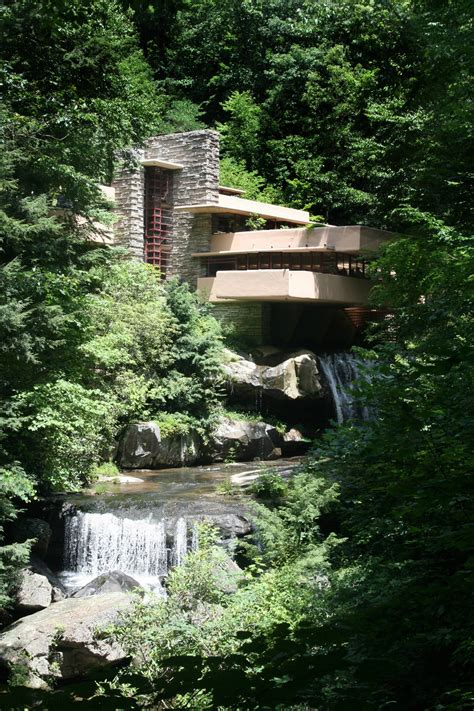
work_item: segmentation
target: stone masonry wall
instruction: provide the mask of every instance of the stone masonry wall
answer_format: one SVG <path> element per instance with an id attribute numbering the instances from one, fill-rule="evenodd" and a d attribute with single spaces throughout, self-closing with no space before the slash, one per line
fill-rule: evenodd
<path id="1" fill-rule="evenodd" d="M 183 165 L 182 169 L 172 171 L 173 183 L 171 202 L 173 207 L 190 204 L 218 203 L 219 165 L 219 134 L 211 130 L 199 130 L 190 132 L 157 136 L 148 140 L 143 150 L 134 152 L 136 160 L 155 158 Z M 139 165 L 134 168 L 123 163 L 119 168 L 114 182 L 116 203 L 119 220 L 116 224 L 116 243 L 128 247 L 135 258 L 142 260 L 144 256 L 144 199 L 145 169 Z M 189 282 L 192 288 L 196 288 L 196 281 L 202 272 L 199 259 L 191 257 L 192 252 L 208 251 L 212 232 L 212 215 L 173 212 L 173 245 L 167 276 L 177 275 Z"/>
<path id="2" fill-rule="evenodd" d="M 144 256 L 144 169 L 141 165 L 131 166 L 131 161 L 121 161 L 116 172 L 116 177 L 113 183 L 115 190 L 115 200 L 117 208 L 118 221 L 114 224 L 115 243 L 128 248 L 136 259 L 143 260 Z M 138 163 L 143 156 L 143 151 L 135 151 L 132 156 L 132 160 Z"/>
<path id="3" fill-rule="evenodd" d="M 229 304 L 219 303 L 213 305 L 212 313 L 222 325 L 225 331 L 230 331 L 233 336 L 242 338 L 258 345 L 266 344 L 270 342 L 270 337 L 271 305 L 267 303 L 242 302 L 238 303 L 234 302 Z"/>
<path id="4" fill-rule="evenodd" d="M 173 182 L 172 201 L 173 207 L 203 203 L 218 203 L 219 167 L 219 134 L 209 129 L 155 137 L 146 142 L 145 155 L 146 159 L 158 158 L 183 165 L 183 169 L 173 171 Z M 196 280 L 201 274 L 200 260 L 191 256 L 193 252 L 208 251 L 212 232 L 212 215 L 173 212 L 173 244 L 168 276 L 177 275 L 189 282 L 192 288 L 196 288 Z"/>

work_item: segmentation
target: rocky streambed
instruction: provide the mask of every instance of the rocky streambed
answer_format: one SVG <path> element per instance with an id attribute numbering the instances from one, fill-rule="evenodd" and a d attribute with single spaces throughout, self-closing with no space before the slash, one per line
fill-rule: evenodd
<path id="1" fill-rule="evenodd" d="M 247 497 L 229 494 L 229 483 L 244 487 L 270 465 L 283 476 L 291 475 L 301 460 L 284 458 L 304 453 L 318 430 L 332 418 L 342 421 L 348 417 L 365 415 L 356 411 L 350 389 L 358 373 L 358 363 L 351 354 L 316 355 L 310 351 L 285 353 L 269 346 L 253 358 L 227 351 L 223 365 L 229 400 L 255 410 L 261 417 L 222 417 L 205 439 L 196 431 L 170 435 L 162 433 L 156 421 L 131 423 L 119 434 L 113 457 L 123 472 L 102 484 L 100 496 L 94 491 L 57 496 L 37 502 L 9 534 L 12 541 L 35 540 L 29 565 L 23 572 L 18 586 L 12 622 L 0 635 L 0 671 L 6 677 L 21 670 L 22 684 L 36 688 L 46 687 L 52 679 L 64 681 L 80 678 L 99 668 L 125 662 L 125 652 L 101 630 L 116 620 L 131 601 L 129 591 L 150 589 L 162 595 L 169 568 L 181 564 L 190 550 L 198 547 L 198 522 L 208 521 L 218 529 L 221 545 L 229 552 L 228 568 L 238 574 L 232 555 L 234 541 L 253 532 Z M 286 429 L 272 425 L 262 413 L 277 414 L 287 425 Z"/>
<path id="2" fill-rule="evenodd" d="M 37 539 L 30 564 L 23 572 L 17 594 L 15 615 L 17 619 L 0 634 L 0 668 L 6 676 L 21 668 L 25 686 L 44 689 L 52 680 L 65 681 L 81 678 L 100 668 L 122 663 L 126 659 L 124 651 L 101 630 L 119 619 L 121 613 L 131 603 L 130 590 L 153 590 L 160 595 L 170 567 L 181 564 L 188 552 L 198 545 L 198 523 L 206 520 L 217 528 L 222 546 L 229 551 L 228 564 L 230 571 L 237 575 L 239 571 L 231 556 L 234 541 L 253 532 L 247 496 L 219 493 L 221 488 L 229 489 L 229 483 L 245 488 L 268 466 L 262 461 L 249 464 L 235 463 L 162 470 L 136 470 L 132 476 L 125 474 L 107 483 L 99 496 L 92 491 L 53 497 L 38 503 L 36 513 L 44 518 L 26 518 L 19 522 L 18 538 L 35 535 Z M 282 476 L 288 476 L 302 463 L 299 458 L 275 461 L 274 465 Z"/>

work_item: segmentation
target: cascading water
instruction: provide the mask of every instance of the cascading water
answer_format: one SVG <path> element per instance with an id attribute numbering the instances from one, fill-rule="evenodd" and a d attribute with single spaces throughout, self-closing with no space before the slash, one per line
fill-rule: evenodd
<path id="1" fill-rule="evenodd" d="M 184 518 L 180 518 L 177 523 L 176 528 L 176 532 L 172 558 L 172 562 L 175 567 L 181 565 L 187 553 L 188 548 L 187 543 L 187 525 Z"/>
<path id="2" fill-rule="evenodd" d="M 342 352 L 319 356 L 319 363 L 324 374 L 331 393 L 335 409 L 337 422 L 341 423 L 350 419 L 358 419 L 367 420 L 370 416 L 369 408 L 362 406 L 355 400 L 353 387 L 357 379 L 363 378 L 370 382 L 370 377 L 366 373 L 362 374 L 360 366 L 368 366 L 368 363 L 357 359 L 352 353 Z"/>
<path id="3" fill-rule="evenodd" d="M 100 574 L 112 571 L 120 571 L 129 575 L 141 583 L 155 587 L 159 586 L 159 581 L 168 571 L 169 567 L 182 564 L 188 551 L 188 526 L 186 520 L 182 517 L 177 520 L 171 549 L 167 548 L 166 526 L 164 520 L 154 520 L 151 515 L 143 519 L 134 519 L 118 516 L 111 513 L 95 513 L 76 511 L 74 515 L 66 518 L 65 539 L 65 557 L 66 571 L 64 577 L 77 586 L 87 582 Z"/>

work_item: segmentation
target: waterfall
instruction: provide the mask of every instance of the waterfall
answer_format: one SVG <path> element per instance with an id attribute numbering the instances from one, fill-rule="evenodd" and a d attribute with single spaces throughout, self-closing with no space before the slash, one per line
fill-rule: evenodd
<path id="1" fill-rule="evenodd" d="M 184 518 L 180 518 L 177 522 L 175 540 L 172 558 L 173 565 L 177 566 L 181 565 L 187 553 L 187 525 Z"/>
<path id="2" fill-rule="evenodd" d="M 65 562 L 67 570 L 77 574 L 78 579 L 93 578 L 103 573 L 118 570 L 131 576 L 141 582 L 155 584 L 168 572 L 169 564 L 181 565 L 188 551 L 188 528 L 185 518 L 179 518 L 176 523 L 173 546 L 171 550 L 167 550 L 165 520 L 155 521 L 151 515 L 139 520 L 117 516 L 111 513 L 93 513 L 76 511 L 74 515 L 66 519 L 65 540 Z"/>
<path id="3" fill-rule="evenodd" d="M 369 377 L 361 372 L 361 366 L 370 364 L 357 359 L 352 353 L 343 352 L 319 356 L 319 363 L 324 374 L 331 393 L 335 409 L 337 422 L 341 423 L 349 419 L 357 419 L 368 420 L 370 415 L 369 408 L 360 405 L 355 399 L 353 391 L 354 382 L 362 377 L 369 382 Z"/>

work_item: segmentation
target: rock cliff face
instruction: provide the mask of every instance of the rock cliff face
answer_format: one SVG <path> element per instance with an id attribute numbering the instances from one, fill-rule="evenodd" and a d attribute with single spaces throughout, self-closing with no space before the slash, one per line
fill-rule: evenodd
<path id="1" fill-rule="evenodd" d="M 154 469 L 189 466 L 201 463 L 217 462 L 232 458 L 238 461 L 250 461 L 254 459 L 271 460 L 288 453 L 302 453 L 308 440 L 293 429 L 289 435 L 283 438 L 271 424 L 261 421 L 222 418 L 207 442 L 203 442 L 198 433 L 192 431 L 182 435 L 162 436 L 158 424 L 152 421 L 127 425 L 119 439 L 116 461 L 121 469 Z M 312 409 L 316 406 L 323 411 L 327 391 L 318 368 L 318 359 L 312 351 L 304 350 L 288 353 L 273 349 L 264 349 L 255 362 L 231 351 L 226 351 L 223 367 L 226 376 L 229 393 L 233 399 L 253 407 L 262 400 L 271 407 L 273 402 L 280 419 L 286 407 L 301 406 Z M 294 411 L 291 420 L 298 422 L 298 414 Z"/>

